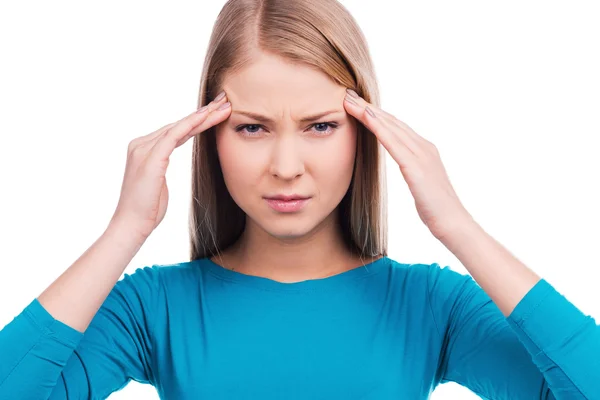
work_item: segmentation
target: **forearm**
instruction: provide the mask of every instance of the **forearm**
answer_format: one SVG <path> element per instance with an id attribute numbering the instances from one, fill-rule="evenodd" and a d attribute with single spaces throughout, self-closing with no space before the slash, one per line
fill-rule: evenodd
<path id="1" fill-rule="evenodd" d="M 104 233 L 99 239 L 46 289 L 38 296 L 38 301 L 53 317 L 80 332 L 84 332 L 87 327 L 130 262 L 144 243 L 131 235 L 125 224 L 111 223 Z"/>
<path id="2" fill-rule="evenodd" d="M 135 340 L 129 341 L 138 328 L 129 313 L 135 305 L 135 300 L 130 303 L 121 298 L 130 286 L 131 277 L 109 301 L 105 302 L 117 285 L 119 278 L 144 241 L 134 239 L 126 224 L 117 225 L 111 224 L 97 241 L 38 297 L 0 331 L 0 399 L 27 398 L 43 399 L 52 398 L 79 398 L 92 390 L 91 370 L 100 370 L 115 361 L 108 358 L 103 349 L 110 352 L 110 344 L 120 340 L 120 350 L 125 351 Z M 96 383 L 97 387 L 122 387 L 126 380 L 119 374 L 108 374 Z M 128 356 L 118 360 L 119 369 L 126 375 L 131 372 L 122 370 L 131 366 L 123 360 L 133 360 L 138 348 L 130 349 Z M 80 348 L 76 358 L 72 354 L 85 337 L 88 345 Z M 152 293 L 156 285 L 153 280 L 148 286 L 140 285 Z M 99 317 L 96 327 L 90 331 L 88 327 L 95 317 Z M 97 314 L 104 303 L 106 307 L 105 313 Z M 135 289 L 130 298 L 137 299 Z"/>
<path id="3" fill-rule="evenodd" d="M 453 233 L 439 239 L 459 260 L 475 280 L 490 297 L 506 317 L 509 315 L 515 307 L 541 278 L 514 256 L 496 240 L 483 230 L 484 229 L 473 220 L 455 229 Z"/>

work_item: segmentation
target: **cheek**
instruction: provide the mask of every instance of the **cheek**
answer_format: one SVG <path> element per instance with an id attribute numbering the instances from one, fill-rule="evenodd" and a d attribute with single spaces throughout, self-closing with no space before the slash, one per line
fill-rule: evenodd
<path id="1" fill-rule="evenodd" d="M 217 133 L 216 139 L 217 151 L 225 183 L 230 193 L 236 202 L 239 200 L 238 194 L 247 191 L 247 187 L 252 187 L 256 182 L 261 169 L 260 162 L 257 157 L 250 157 L 248 153 L 248 149 L 243 142 L 231 137 L 232 133 L 228 132 Z"/>
<path id="2" fill-rule="evenodd" d="M 356 134 L 351 130 L 337 132 L 328 142 L 318 146 L 313 146 L 311 153 L 312 164 L 314 167 L 314 172 L 323 190 L 326 189 L 325 183 L 334 187 L 347 186 L 352 176 L 356 151 Z"/>

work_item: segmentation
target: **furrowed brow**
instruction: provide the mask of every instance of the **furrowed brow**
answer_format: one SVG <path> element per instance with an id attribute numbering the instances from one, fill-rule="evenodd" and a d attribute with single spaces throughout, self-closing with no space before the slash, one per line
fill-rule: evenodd
<path id="1" fill-rule="evenodd" d="M 262 123 L 274 123 L 274 120 L 266 116 L 257 113 L 246 111 L 238 110 L 234 110 L 236 111 L 232 111 L 232 114 L 237 114 L 244 115 L 248 117 L 258 121 Z M 300 119 L 299 122 L 303 123 L 307 123 L 316 121 L 328 115 L 336 113 L 342 113 L 342 110 L 330 110 L 313 115 L 307 116 Z"/>

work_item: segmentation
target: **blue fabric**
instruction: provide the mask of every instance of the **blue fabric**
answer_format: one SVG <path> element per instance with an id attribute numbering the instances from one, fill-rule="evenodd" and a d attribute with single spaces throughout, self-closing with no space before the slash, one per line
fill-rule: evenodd
<path id="1" fill-rule="evenodd" d="M 206 258 L 187 263 L 139 268 L 118 281 L 84 334 L 53 318 L 36 299 L 0 331 L 0 399 L 74 399 L 103 398 L 125 387 L 130 380 L 154 385 L 162 399 L 426 399 L 438 384 L 453 380 L 488 399 L 600 399 L 600 328 L 543 279 L 530 290 L 507 319 L 472 278 L 436 264 L 403 264 L 386 257 L 369 264 L 328 278 L 292 283 L 283 283 L 225 269 Z"/>

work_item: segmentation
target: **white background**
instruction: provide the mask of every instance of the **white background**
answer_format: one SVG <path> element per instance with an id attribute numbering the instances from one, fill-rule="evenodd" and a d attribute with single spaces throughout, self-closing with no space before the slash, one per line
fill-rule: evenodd
<path id="1" fill-rule="evenodd" d="M 459 197 L 483 228 L 558 289 L 589 316 L 600 317 L 600 295 L 598 290 L 600 203 L 599 185 L 600 83 L 600 11 L 596 2 L 506 1 L 494 4 L 476 1 L 428 2 L 343 0 L 367 37 L 381 88 L 382 106 L 437 146 Z M 160 3 L 111 1 L 92 3 L 57 1 L 5 2 L 0 7 L 1 72 L 0 77 L 0 193 L 0 327 L 5 325 L 82 254 L 104 230 L 117 205 L 129 141 L 183 117 L 195 109 L 203 59 L 214 19 L 225 2 L 221 0 Z M 141 266 L 189 261 L 187 224 L 190 193 L 191 141 L 174 151 L 167 176 L 171 199 L 166 217 L 125 271 L 130 272 Z M 421 223 L 406 185 L 396 165 L 388 158 L 390 241 L 390 257 L 405 263 L 438 263 L 465 272 L 461 264 Z M 110 399 L 157 399 L 154 387 L 133 382 Z M 467 389 L 451 383 L 439 386 L 431 399 L 478 399 Z"/>

